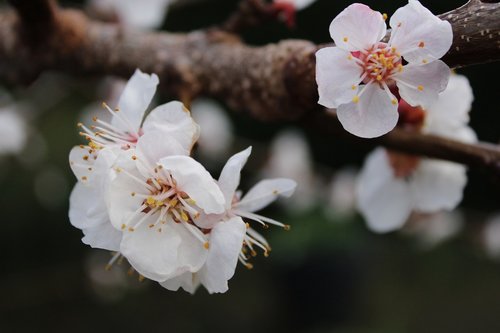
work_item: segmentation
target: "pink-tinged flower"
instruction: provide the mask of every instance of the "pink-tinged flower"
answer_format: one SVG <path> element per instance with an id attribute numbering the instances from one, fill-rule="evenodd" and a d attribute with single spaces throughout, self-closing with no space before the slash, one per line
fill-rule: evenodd
<path id="1" fill-rule="evenodd" d="M 225 204 L 224 197 L 216 183 L 204 167 L 186 154 L 188 146 L 184 146 L 173 138 L 164 135 L 160 132 L 151 132 L 141 136 L 134 151 L 130 150 L 120 156 L 115 164 L 116 176 L 110 183 L 107 193 L 106 201 L 111 223 L 115 229 L 123 233 L 119 251 L 139 274 L 145 277 L 160 282 L 176 277 L 186 272 L 196 273 L 205 262 L 210 244 L 203 230 L 195 225 L 201 214 L 221 214 L 224 210 Z"/>
<path id="2" fill-rule="evenodd" d="M 180 287 L 189 292 L 193 292 L 200 283 L 211 293 L 222 293 L 228 291 L 228 280 L 233 276 L 238 260 L 249 268 L 253 267 L 248 261 L 250 256 L 256 256 L 256 249 L 261 249 L 267 257 L 270 247 L 264 238 L 248 224 L 243 220 L 250 220 L 264 225 L 271 224 L 288 229 L 288 226 L 269 218 L 254 213 L 270 204 L 280 196 L 288 197 L 292 195 L 296 186 L 295 182 L 289 179 L 274 179 L 264 180 L 258 183 L 241 198 L 237 190 L 240 180 L 240 173 L 251 152 L 251 147 L 231 157 L 227 162 L 221 173 L 218 183 L 225 199 L 225 211 L 221 214 L 206 214 L 193 221 L 200 227 L 210 231 L 207 235 L 209 239 L 209 247 L 206 262 L 199 271 L 194 274 L 186 274 L 164 281 L 161 285 L 170 290 L 176 290 Z"/>
<path id="3" fill-rule="evenodd" d="M 283 20 L 287 25 L 287 26 L 291 28 L 295 26 L 296 12 L 304 9 L 317 0 L 274 0 L 272 6 L 273 9 L 276 10 Z"/>
<path id="4" fill-rule="evenodd" d="M 418 157 L 378 148 L 369 155 L 361 172 L 357 188 L 359 210 L 365 218 L 370 229 L 377 232 L 386 232 L 398 229 L 404 224 L 413 211 L 421 213 L 433 213 L 442 210 L 452 210 L 462 201 L 462 193 L 467 181 L 466 170 L 464 166 L 451 162 Z M 450 137 L 466 142 L 472 142 L 476 141 L 475 133 L 467 126 L 468 118 L 468 112 L 471 106 L 472 96 L 470 85 L 465 77 L 452 75 L 449 86 L 441 95 L 438 102 L 434 104 L 425 111 L 419 108 L 410 108 L 404 101 L 400 102 L 401 112 L 407 122 L 410 118 L 407 113 L 412 114 L 413 121 L 418 118 L 418 122 L 408 123 L 411 129 L 427 133 Z M 451 105 L 456 108 L 450 109 Z"/>
<path id="5" fill-rule="evenodd" d="M 336 108 L 338 117 L 344 128 L 352 134 L 366 138 L 378 137 L 392 130 L 398 122 L 398 100 L 395 94 L 396 89 L 401 98 L 412 106 L 421 106 L 426 109 L 437 100 L 438 94 L 446 88 L 450 72 L 448 66 L 439 60 L 450 48 L 452 41 L 452 30 L 449 22 L 440 20 L 416 0 L 409 0 L 409 4 L 398 9 L 390 19 L 391 35 L 389 42 L 380 42 L 386 34 L 385 16 L 363 4 L 352 4 L 339 14 L 330 24 L 330 34 L 337 46 L 320 49 L 316 54 L 316 77 L 319 95 L 319 104 L 329 108 Z"/>
<path id="6" fill-rule="evenodd" d="M 174 140 L 178 146 L 183 147 L 182 152 L 187 155 L 198 137 L 199 133 L 199 127 L 193 120 L 188 112 L 180 102 L 172 102 L 158 106 L 149 114 L 143 122 L 143 116 L 155 92 L 158 79 L 155 75 L 148 75 L 137 70 L 128 82 L 121 96 L 116 111 L 106 107 L 113 117 L 109 123 L 94 117 L 95 125 L 88 128 L 82 125 L 83 130 L 82 135 L 89 139 L 89 144 L 75 147 L 70 153 L 70 165 L 78 181 L 70 197 L 69 219 L 75 227 L 82 229 L 85 236 L 81 241 L 93 247 L 101 248 L 118 252 L 121 239 L 121 233 L 111 226 L 105 200 L 105 194 L 108 190 L 109 182 L 113 180 L 115 175 L 111 168 L 122 154 L 132 155 L 140 137 L 145 133 L 165 138 L 157 142 L 169 142 Z"/>

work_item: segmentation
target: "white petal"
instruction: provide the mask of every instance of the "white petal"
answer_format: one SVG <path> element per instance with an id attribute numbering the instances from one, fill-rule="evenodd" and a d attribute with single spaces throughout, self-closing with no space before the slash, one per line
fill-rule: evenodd
<path id="1" fill-rule="evenodd" d="M 356 3 L 349 6 L 333 19 L 329 29 L 331 36 L 337 46 L 348 51 L 355 51 L 366 50 L 372 47 L 384 37 L 386 33 L 386 25 L 381 13 L 373 10 L 369 7 L 362 4 Z"/>
<path id="2" fill-rule="evenodd" d="M 437 101 L 439 93 L 443 91 L 447 86 L 450 74 L 450 68 L 443 62 L 439 60 L 425 65 L 412 65 L 410 64 L 403 67 L 403 71 L 394 76 L 401 97 L 412 106 L 421 106 L 425 109 L 427 108 Z"/>
<path id="3" fill-rule="evenodd" d="M 0 112 L 0 154 L 17 154 L 21 152 L 27 142 L 28 136 L 28 127 L 24 119 L 20 116 L 19 111 L 15 109 L 3 108 Z"/>
<path id="4" fill-rule="evenodd" d="M 109 223 L 109 219 L 104 199 L 102 192 L 91 187 L 87 187 L 80 183 L 76 183 L 74 188 L 70 196 L 69 218 L 72 225 L 80 229 L 85 229 L 94 227 L 103 224 Z"/>
<path id="5" fill-rule="evenodd" d="M 167 289 L 171 291 L 176 291 L 180 288 L 182 288 L 187 292 L 194 294 L 194 293 L 200 284 L 199 277 L 198 279 L 198 274 L 189 272 L 187 272 L 175 277 L 167 280 L 160 283 L 160 285 Z"/>
<path id="6" fill-rule="evenodd" d="M 149 195 L 150 192 L 146 183 L 146 179 L 134 168 L 127 168 L 122 162 L 120 164 L 123 171 L 117 173 L 116 177 L 110 183 L 109 188 L 106 194 L 106 202 L 108 206 L 108 211 L 110 220 L 113 226 L 119 230 L 122 230 L 124 224 L 129 225 L 127 224 L 137 222 L 146 214 L 144 213 L 136 211 L 143 205 L 144 197 L 137 194 Z M 129 174 L 135 177 L 133 179 Z"/>
<path id="7" fill-rule="evenodd" d="M 190 198 L 194 200 L 197 206 L 204 210 L 208 214 L 212 213 L 217 214 L 224 212 L 225 204 L 224 196 L 216 183 L 211 176 L 200 163 L 187 156 L 171 156 L 160 159 L 160 163 L 164 168 L 170 172 L 173 178 L 177 183 L 177 188 L 188 194 Z"/>
<path id="8" fill-rule="evenodd" d="M 158 129 L 155 129 L 147 132 L 139 138 L 136 148 L 137 166 L 140 172 L 144 175 L 150 174 L 157 164 L 160 159 L 164 157 L 178 155 L 188 155 L 190 151 L 185 149 L 180 143 L 171 136 L 166 135 Z"/>
<path id="9" fill-rule="evenodd" d="M 150 75 L 142 72 L 137 68 L 135 72 L 129 80 L 119 100 L 118 105 L 120 116 L 116 115 L 113 118 L 111 124 L 127 132 L 138 133 L 144 114 L 154 95 L 159 81 L 158 77 L 155 73 Z M 126 121 L 125 121 L 121 118 L 126 118 Z"/>
<path id="10" fill-rule="evenodd" d="M 166 137 L 168 136 L 173 138 L 180 143 L 185 150 L 189 152 L 192 148 L 199 136 L 200 128 L 194 121 L 189 112 L 181 102 L 173 101 L 166 104 L 161 105 L 155 108 L 146 118 L 143 125 L 143 129 L 146 134 L 153 130 L 158 130 Z"/>
<path id="11" fill-rule="evenodd" d="M 390 19 L 390 25 L 393 30 L 389 44 L 393 47 L 410 63 L 421 64 L 424 62 L 430 62 L 440 58 L 448 51 L 452 43 L 453 35 L 450 23 L 440 19 L 432 14 L 429 10 L 422 6 L 419 1 L 414 0 L 410 0 L 407 5 L 398 9 Z"/>
<path id="12" fill-rule="evenodd" d="M 358 207 L 361 213 L 366 220 L 368 226 L 372 231 L 382 233 L 392 231 L 401 227 L 407 220 L 412 210 L 411 195 L 408 187 L 405 181 L 395 178 L 387 157 L 386 150 L 379 148 L 369 155 L 361 171 L 359 180 L 357 185 Z"/>
<path id="13" fill-rule="evenodd" d="M 94 248 L 104 249 L 111 251 L 119 251 L 122 237 L 122 232 L 115 229 L 111 224 L 108 219 L 106 223 L 98 225 L 94 227 L 83 229 L 84 237 L 82 238 L 82 242 Z"/>
<path id="14" fill-rule="evenodd" d="M 173 223 L 172 226 L 181 238 L 181 242 L 178 248 L 178 264 L 177 273 L 191 272 L 193 273 L 199 271 L 204 264 L 207 258 L 208 252 L 204 246 L 205 242 L 202 242 L 189 231 L 184 223 Z"/>
<path id="15" fill-rule="evenodd" d="M 468 123 L 469 121 L 469 111 L 471 110 L 473 99 L 472 89 L 468 80 L 465 76 L 452 73 L 447 86 L 445 90 L 439 94 L 437 101 L 427 108 L 426 127 L 440 126 L 442 124 L 452 127 L 458 127 Z M 431 129 L 429 132 L 433 132 Z"/>
<path id="16" fill-rule="evenodd" d="M 283 178 L 277 178 L 275 179 L 267 179 L 261 181 L 251 188 L 243 198 L 235 206 L 236 209 L 242 210 L 248 212 L 252 212 L 257 211 L 267 206 L 278 198 L 279 196 L 290 197 L 295 190 L 297 184 L 294 180 Z"/>
<path id="17" fill-rule="evenodd" d="M 246 230 L 245 224 L 241 218 L 237 217 L 233 217 L 232 219 L 218 223 L 212 230 L 210 234 L 210 246 L 207 261 L 204 267 L 200 270 L 199 274 L 201 283 L 205 286 L 209 293 L 225 293 L 228 289 L 228 281 L 234 274 L 238 259 L 239 254 L 242 248 L 243 240 Z"/>
<path id="18" fill-rule="evenodd" d="M 218 183 L 226 201 L 226 209 L 230 209 L 235 192 L 239 185 L 240 181 L 241 171 L 251 153 L 252 147 L 248 147 L 248 148 L 232 156 L 226 163 L 219 177 Z"/>
<path id="19" fill-rule="evenodd" d="M 392 103 L 394 96 L 389 97 L 387 93 L 376 84 L 368 84 L 364 89 L 358 103 L 350 102 L 352 103 L 340 105 L 337 111 L 338 118 L 345 130 L 359 137 L 368 138 L 378 137 L 387 133 L 393 129 L 396 125 L 399 117 L 397 110 L 397 106 Z"/>
<path id="20" fill-rule="evenodd" d="M 319 99 L 318 103 L 329 108 L 335 108 L 342 104 L 350 102 L 357 92 L 360 79 L 363 69 L 357 64 L 352 56 L 346 51 L 337 47 L 326 47 L 316 51 L 316 79 L 318 87 Z M 352 89 L 354 85 L 355 89 Z"/>
<path id="21" fill-rule="evenodd" d="M 121 244 L 120 251 L 128 260 L 134 269 L 147 278 L 160 282 L 175 276 L 179 268 L 178 253 L 178 249 L 182 240 L 172 225 L 176 223 L 170 220 L 165 224 L 160 225 L 162 229 L 160 233 L 157 228 L 149 228 L 148 226 L 152 221 L 146 221 L 142 225 L 133 232 L 124 232 Z"/>
<path id="22" fill-rule="evenodd" d="M 435 212 L 442 209 L 451 210 L 455 208 L 462 200 L 463 190 L 467 182 L 466 168 L 458 164 L 445 161 L 423 159 L 411 177 L 410 185 L 414 201 L 414 208 L 419 211 L 424 212 Z"/>

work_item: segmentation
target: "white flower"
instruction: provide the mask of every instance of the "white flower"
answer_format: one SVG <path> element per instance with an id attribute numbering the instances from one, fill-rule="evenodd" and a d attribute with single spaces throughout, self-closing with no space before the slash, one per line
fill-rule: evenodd
<path id="1" fill-rule="evenodd" d="M 79 181 L 71 194 L 69 215 L 71 223 L 76 227 L 82 229 L 85 235 L 83 242 L 94 247 L 118 251 L 121 238 L 121 233 L 111 226 L 105 201 L 105 196 L 109 183 L 115 176 L 111 169 L 118 157 L 122 154 L 132 154 L 139 138 L 146 132 L 156 136 L 165 136 L 157 142 L 168 141 L 173 138 L 185 149 L 191 149 L 199 134 L 199 128 L 184 107 L 180 102 L 171 102 L 157 107 L 142 121 L 145 112 L 155 92 L 158 81 L 157 75 L 148 75 L 137 70 L 128 82 L 119 100 L 117 110 L 112 110 L 105 104 L 105 109 L 110 113 L 112 118 L 110 122 L 105 122 L 95 117 L 95 125 L 90 128 L 80 125 L 83 130 L 81 134 L 90 141 L 87 146 L 81 145 L 72 149 L 69 159 L 72 170 Z"/>
<path id="2" fill-rule="evenodd" d="M 397 88 L 400 96 L 412 106 L 428 107 L 436 101 L 439 93 L 445 89 L 448 81 L 449 69 L 447 65 L 439 60 L 450 48 L 452 41 L 452 30 L 449 22 L 440 20 L 416 0 L 409 0 L 409 4 L 398 9 L 390 19 L 392 33 L 388 43 L 380 42 L 386 34 L 385 18 L 381 13 L 374 11 L 365 5 L 356 3 L 349 6 L 334 19 L 330 26 L 330 34 L 337 46 L 320 49 L 316 54 L 316 77 L 319 95 L 319 104 L 329 108 L 337 108 L 337 115 L 344 128 L 349 132 L 360 137 L 370 138 L 381 136 L 394 128 L 398 120 L 398 101 L 393 92 Z M 403 60 L 409 63 L 403 66 Z"/>
<path id="3" fill-rule="evenodd" d="M 497 214 L 489 218 L 486 223 L 482 233 L 482 239 L 486 250 L 489 256 L 494 259 L 500 259 L 500 215 Z"/>
<path id="4" fill-rule="evenodd" d="M 263 171 L 263 175 L 267 177 L 283 177 L 293 179 L 298 183 L 297 191 L 295 196 L 285 202 L 286 207 L 295 210 L 306 210 L 316 203 L 319 195 L 317 180 L 314 175 L 313 162 L 310 149 L 306 139 L 302 133 L 294 130 L 285 130 L 276 137 L 272 141 L 269 153 L 269 159 Z"/>
<path id="5" fill-rule="evenodd" d="M 28 131 L 28 127 L 25 121 L 19 113 L 14 107 L 6 107 L 0 109 L 0 155 L 9 154 L 19 154 L 23 149 L 27 141 Z"/>
<path id="6" fill-rule="evenodd" d="M 358 199 L 358 207 L 367 222 L 370 229 L 377 232 L 387 232 L 400 228 L 405 222 L 413 211 L 425 213 L 431 213 L 443 210 L 452 210 L 458 205 L 462 198 L 463 189 L 467 183 L 466 168 L 461 165 L 450 162 L 417 157 L 394 152 L 379 148 L 369 155 L 361 172 L 357 187 Z M 421 122 L 410 124 L 414 130 L 451 137 L 466 142 L 474 142 L 476 138 L 474 132 L 466 124 L 468 120 L 467 114 L 472 102 L 471 89 L 464 77 L 453 75 L 451 79 L 451 84 L 440 97 L 440 101 L 430 107 L 425 111 L 419 108 L 413 108 L 407 109 L 407 105 L 403 100 L 400 104 L 402 116 L 409 113 Z M 451 105 L 456 105 L 455 109 L 451 110 L 447 109 Z M 450 117 L 441 116 L 447 113 Z"/>
<path id="7" fill-rule="evenodd" d="M 156 28 L 161 25 L 166 14 L 168 7 L 172 0 L 96 0 L 92 0 L 91 5 L 102 11 L 109 12 L 116 12 L 120 20 L 124 25 L 136 28 L 147 29 Z"/>
<path id="8" fill-rule="evenodd" d="M 199 139 L 197 143 L 198 147 L 197 153 L 205 159 L 217 160 L 221 157 L 227 158 L 227 152 L 231 145 L 233 140 L 233 130 L 231 121 L 220 105 L 213 101 L 208 99 L 196 99 L 191 106 L 191 111 L 194 119 L 200 126 L 201 130 Z"/>
<path id="9" fill-rule="evenodd" d="M 187 272 L 196 273 L 205 262 L 207 256 L 208 240 L 201 228 L 195 226 L 196 220 L 200 218 L 200 211 L 206 214 L 221 214 L 224 210 L 224 197 L 216 183 L 203 166 L 188 156 L 191 143 L 187 145 L 180 144 L 175 137 L 169 137 L 160 132 L 145 133 L 139 140 L 135 152 L 131 151 L 129 155 L 123 153 L 116 163 L 117 176 L 110 183 L 108 191 L 107 202 L 111 224 L 123 233 L 119 251 L 140 274 L 150 279 L 161 282 Z"/>
<path id="10" fill-rule="evenodd" d="M 250 269 L 252 264 L 247 262 L 250 256 L 255 256 L 258 248 L 264 251 L 266 257 L 271 248 L 264 238 L 247 224 L 242 219 L 252 220 L 265 226 L 269 223 L 288 229 L 288 226 L 269 218 L 253 213 L 268 205 L 280 196 L 290 197 L 296 186 L 294 181 L 287 179 L 275 179 L 263 180 L 250 189 L 246 195 L 241 198 L 236 191 L 240 181 L 240 173 L 251 152 L 251 147 L 229 158 L 223 169 L 218 182 L 225 199 L 225 212 L 221 214 L 211 214 L 203 216 L 193 221 L 202 229 L 210 229 L 209 238 L 209 248 L 206 262 L 196 274 L 185 274 L 163 282 L 162 286 L 170 290 L 176 290 L 180 287 L 189 292 L 193 292 L 200 283 L 211 293 L 222 293 L 228 290 L 228 280 L 233 276 L 238 259 Z"/>

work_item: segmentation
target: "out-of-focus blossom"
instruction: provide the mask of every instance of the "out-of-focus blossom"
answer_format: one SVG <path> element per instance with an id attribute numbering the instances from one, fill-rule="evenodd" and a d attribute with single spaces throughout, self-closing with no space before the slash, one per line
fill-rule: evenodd
<path id="1" fill-rule="evenodd" d="M 220 105 L 214 101 L 207 99 L 197 99 L 192 103 L 191 110 L 193 118 L 200 125 L 200 137 L 197 143 L 198 147 L 197 153 L 204 159 L 215 160 L 222 158 L 227 158 L 227 153 L 233 142 L 233 132 L 232 123 Z"/>
<path id="2" fill-rule="evenodd" d="M 162 23 L 167 12 L 169 4 L 174 0 L 96 0 L 90 0 L 90 6 L 101 12 L 114 14 L 115 12 L 120 22 L 126 26 L 143 29 L 147 29 L 158 28 Z"/>
<path id="3" fill-rule="evenodd" d="M 358 198 L 358 207 L 367 222 L 370 229 L 377 232 L 386 232 L 398 229 L 403 225 L 413 211 L 423 213 L 433 213 L 442 210 L 452 210 L 461 202 L 463 189 L 467 183 L 466 168 L 456 163 L 413 156 L 378 148 L 369 155 L 361 172 L 357 188 Z M 467 114 L 471 106 L 471 88 L 466 78 L 453 74 L 449 87 L 440 97 L 440 101 L 425 110 L 410 107 L 404 100 L 400 101 L 400 111 L 403 123 L 407 129 L 446 136 L 466 142 L 472 142 L 476 141 L 475 133 L 467 126 L 468 118 Z M 452 105 L 457 106 L 452 111 L 448 108 Z"/>
<path id="4" fill-rule="evenodd" d="M 8 107 L 0 108 L 0 155 L 17 154 L 21 153 L 25 146 L 28 138 L 28 127 L 25 121 L 13 105 Z"/>
<path id="5" fill-rule="evenodd" d="M 278 6 L 287 6 L 285 5 L 291 6 L 296 10 L 301 10 L 309 6 L 317 0 L 274 0 L 274 4 Z"/>
<path id="6" fill-rule="evenodd" d="M 337 115 L 344 128 L 352 134 L 366 138 L 378 137 L 392 130 L 398 122 L 398 100 L 395 93 L 412 106 L 430 107 L 438 99 L 438 94 L 446 88 L 450 72 L 447 65 L 439 60 L 450 48 L 452 41 L 452 31 L 450 23 L 435 16 L 416 0 L 409 0 L 409 4 L 398 9 L 390 19 L 391 37 L 387 43 L 381 41 L 386 34 L 385 16 L 365 5 L 357 3 L 350 5 L 333 20 L 330 26 L 330 34 L 337 46 L 322 48 L 316 54 L 317 64 L 316 73 L 319 95 L 319 104 L 329 108 L 336 108 Z"/>
<path id="7" fill-rule="evenodd" d="M 288 229 L 289 227 L 277 221 L 254 213 L 270 204 L 280 196 L 288 197 L 293 194 L 296 184 L 293 180 L 281 178 L 264 180 L 259 182 L 242 197 L 238 190 L 241 170 L 245 164 L 251 152 L 251 147 L 229 158 L 221 173 L 218 183 L 225 199 L 225 212 L 221 214 L 209 214 L 193 221 L 201 228 L 211 230 L 210 237 L 210 245 L 205 265 L 195 274 L 187 274 L 161 283 L 166 289 L 176 290 L 180 287 L 187 291 L 192 293 L 200 283 L 211 293 L 222 293 L 228 290 L 228 280 L 233 276 L 238 260 L 250 269 L 252 265 L 247 261 L 257 254 L 256 250 L 261 249 L 267 257 L 270 247 L 265 238 L 252 228 L 249 223 L 245 224 L 244 220 L 254 221 L 263 225 L 272 224 Z"/>
<path id="8" fill-rule="evenodd" d="M 329 190 L 327 210 L 328 215 L 335 217 L 347 217 L 355 212 L 356 202 L 356 186 L 357 172 L 351 168 L 346 168 L 335 173 L 328 189 Z"/>
<path id="9" fill-rule="evenodd" d="M 429 249 L 457 235 L 462 229 L 464 225 L 464 217 L 461 211 L 457 210 L 452 211 L 443 211 L 431 214 L 415 214 L 415 216 L 410 217 L 408 225 L 402 230 L 406 233 L 415 236 L 419 241 L 422 247 Z"/>
<path id="10" fill-rule="evenodd" d="M 490 257 L 496 259 L 500 259 L 500 215 L 496 214 L 488 219 L 482 232 L 482 237 L 485 249 Z"/>
<path id="11" fill-rule="evenodd" d="M 296 195 L 292 197 L 284 203 L 290 210 L 302 211 L 312 207 L 317 202 L 318 192 L 318 183 L 315 176 L 313 168 L 313 161 L 310 149 L 306 139 L 302 133 L 295 130 L 285 130 L 278 135 L 272 142 L 269 153 L 269 158 L 267 163 L 262 172 L 265 177 L 283 177 L 292 179 L 297 182 L 297 190 Z"/>

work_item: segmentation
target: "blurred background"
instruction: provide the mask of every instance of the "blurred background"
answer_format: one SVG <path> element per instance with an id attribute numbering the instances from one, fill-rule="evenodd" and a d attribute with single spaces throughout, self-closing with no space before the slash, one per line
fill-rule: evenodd
<path id="1" fill-rule="evenodd" d="M 500 210 L 500 180 L 481 170 L 471 170 L 462 205 L 456 212 L 413 217 L 401 231 L 383 235 L 371 233 L 355 210 L 354 187 L 356 174 L 370 148 L 353 145 L 345 140 L 327 141 L 314 133 L 302 132 L 291 124 L 263 124 L 226 109 L 215 101 L 200 99 L 193 104 L 193 116 L 202 126 L 202 136 L 195 154 L 216 177 L 229 156 L 252 144 L 254 151 L 244 171 L 242 188 L 247 189 L 263 177 L 280 175 L 295 178 L 300 184 L 295 197 L 272 206 L 264 214 L 291 225 L 289 232 L 276 228 L 261 231 L 273 247 L 270 257 L 255 257 L 253 271 L 239 265 L 226 294 L 210 295 L 201 287 L 194 296 L 183 291 L 171 292 L 150 281 L 139 282 L 137 276 L 127 274 L 128 264 L 115 265 L 110 272 L 103 269 L 111 257 L 109 252 L 89 248 L 81 242 L 81 231 L 71 226 L 68 219 L 68 197 L 76 180 L 69 169 L 68 154 L 73 146 L 82 142 L 75 124 L 105 114 L 99 106 L 102 100 L 112 105 L 124 87 L 114 78 L 72 78 L 60 73 L 46 73 L 29 87 L 3 88 L 0 98 L 0 256 L 2 260 L 0 280 L 0 332 L 105 332 L 109 331 L 164 332 L 336 332 L 340 333 L 383 332 L 500 332 L 500 229 L 497 215 Z M 330 42 L 328 27 L 332 19 L 351 2 L 346 1 L 318 0 L 297 14 L 296 28 L 288 29 L 283 23 L 273 22 L 246 32 L 242 37 L 251 44 L 259 45 L 287 38 L 303 38 L 319 43 Z M 471 67 L 457 71 L 469 77 L 475 96 L 470 123 L 482 141 L 498 143 L 500 136 L 500 111 L 497 103 L 499 63 Z M 168 10 L 165 18 L 158 23 L 161 30 L 184 32 L 221 23 L 237 6 L 237 0 L 177 0 Z M 464 0 L 427 1 L 423 2 L 433 13 L 442 13 L 462 5 Z M 390 14 L 406 1 L 365 1 L 372 8 Z M 155 104 L 165 103 L 173 97 L 157 93 Z M 64 5 L 84 8 L 85 2 L 61 1 Z"/>

